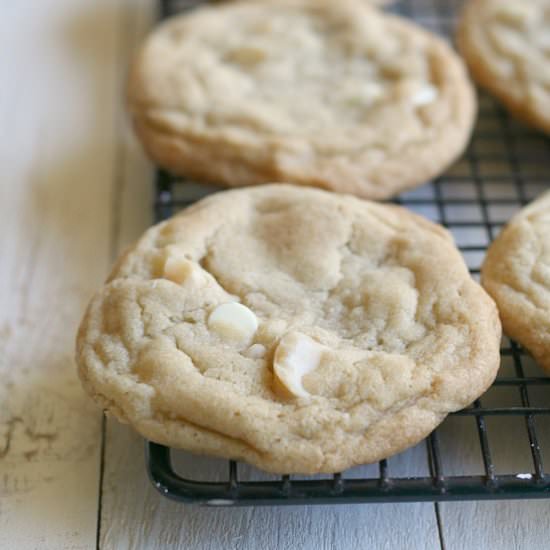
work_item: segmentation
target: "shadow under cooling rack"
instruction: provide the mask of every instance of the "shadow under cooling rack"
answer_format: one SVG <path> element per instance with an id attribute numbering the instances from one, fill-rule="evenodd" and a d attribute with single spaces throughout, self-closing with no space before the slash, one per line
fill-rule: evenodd
<path id="1" fill-rule="evenodd" d="M 550 455 L 550 381 L 519 346 L 505 338 L 501 350 L 502 363 L 498 378 L 488 392 L 468 408 L 450 415 L 430 437 L 414 448 L 374 465 L 360 467 L 332 476 L 272 476 L 244 464 L 195 456 L 146 441 L 147 466 L 150 479 L 162 494 L 179 501 L 209 505 L 292 504 L 434 501 L 478 499 L 543 498 L 550 496 L 550 477 L 544 473 L 544 457 Z M 547 188 L 550 177 L 550 143 L 547 138 L 520 125 L 489 97 L 482 94 L 479 99 L 480 107 L 479 117 L 470 145 L 462 158 L 441 177 L 398 197 L 395 202 L 447 227 L 453 235 L 473 276 L 477 279 L 486 248 L 507 220 L 524 205 Z M 159 171 L 155 183 L 155 219 L 159 221 L 219 188 L 195 184 Z M 394 9 L 443 35 L 450 33 L 459 1 L 409 0 L 398 3 Z M 161 17 L 201 4 L 196 0 L 162 0 Z"/>

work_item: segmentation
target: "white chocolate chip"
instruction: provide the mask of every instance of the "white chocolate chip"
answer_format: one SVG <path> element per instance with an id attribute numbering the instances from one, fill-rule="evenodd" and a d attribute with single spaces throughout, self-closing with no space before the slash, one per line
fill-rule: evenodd
<path id="1" fill-rule="evenodd" d="M 211 313 L 208 319 L 208 327 L 224 339 L 245 342 L 250 341 L 254 335 L 258 327 L 258 320 L 254 313 L 247 307 L 237 302 L 230 302 L 219 306 Z"/>
<path id="2" fill-rule="evenodd" d="M 349 105 L 356 105 L 358 106 L 369 105 L 380 99 L 384 94 L 384 87 L 380 84 L 375 82 L 367 83 L 347 97 L 346 102 Z"/>
<path id="3" fill-rule="evenodd" d="M 438 89 L 434 86 L 424 80 L 414 79 L 403 79 L 394 86 L 393 91 L 393 97 L 398 100 L 407 102 L 414 107 L 418 107 L 426 105 L 436 100 L 438 96 Z"/>
<path id="4" fill-rule="evenodd" d="M 433 102 L 437 99 L 438 93 L 438 89 L 428 83 L 412 95 L 411 99 L 411 103 L 415 106 L 423 106 Z"/>
<path id="5" fill-rule="evenodd" d="M 249 347 L 244 353 L 244 355 L 250 358 L 255 359 L 260 359 L 264 357 L 266 352 L 266 347 L 261 344 L 256 343 Z"/>
<path id="6" fill-rule="evenodd" d="M 280 341 L 275 352 L 274 359 L 274 373 L 278 381 L 293 395 L 297 397 L 306 397 L 310 396 L 303 386 L 302 380 L 304 376 L 313 370 L 318 367 L 325 347 L 304 334 L 296 332 L 292 332 L 286 334 Z"/>
<path id="7" fill-rule="evenodd" d="M 361 87 L 361 96 L 369 103 L 374 101 L 378 99 L 383 95 L 385 91 L 383 86 L 379 83 L 374 82 L 370 82 Z"/>
<path id="8" fill-rule="evenodd" d="M 185 258 L 176 256 L 169 256 L 165 262 L 163 272 L 163 277 L 177 284 L 181 284 L 187 280 L 192 275 L 194 267 L 192 262 Z"/>

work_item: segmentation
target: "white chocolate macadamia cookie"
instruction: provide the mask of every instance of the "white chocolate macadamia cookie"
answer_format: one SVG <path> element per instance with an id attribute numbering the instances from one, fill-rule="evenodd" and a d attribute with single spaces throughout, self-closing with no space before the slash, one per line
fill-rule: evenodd
<path id="1" fill-rule="evenodd" d="M 442 39 L 409 21 L 382 12 L 362 0 L 246 0 L 203 7 L 171 19 L 154 31 L 145 43 L 134 64 L 129 83 L 129 105 L 137 133 L 153 161 L 175 173 L 230 187 L 285 181 L 378 199 L 386 198 L 438 175 L 461 154 L 469 137 L 476 110 L 475 97 L 462 61 Z"/>
<path id="2" fill-rule="evenodd" d="M 530 351 L 541 367 L 550 372 L 550 192 L 547 192 L 515 215 L 490 246 L 482 268 L 482 284 L 497 304 L 505 333 L 518 341 Z"/>
<path id="3" fill-rule="evenodd" d="M 80 327 L 77 348 L 79 372 L 85 388 L 100 405 L 153 441 L 197 452 L 246 461 L 266 470 L 281 473 L 336 472 L 354 465 L 376 461 L 416 444 L 436 427 L 448 413 L 462 408 L 477 398 L 493 381 L 499 364 L 500 325 L 494 303 L 471 277 L 449 234 L 442 228 L 399 207 L 368 202 L 349 196 L 279 183 L 214 194 L 150 230 L 120 259 L 105 286 L 94 296 Z"/>
<path id="4" fill-rule="evenodd" d="M 550 134 L 550 0 L 468 0 L 465 7 L 458 30 L 457 38 L 460 50 L 466 60 L 475 79 L 505 104 L 511 112 L 524 121 Z"/>

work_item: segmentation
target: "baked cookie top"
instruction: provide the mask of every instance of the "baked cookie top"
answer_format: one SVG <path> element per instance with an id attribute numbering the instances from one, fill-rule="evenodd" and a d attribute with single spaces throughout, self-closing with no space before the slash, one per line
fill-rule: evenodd
<path id="1" fill-rule="evenodd" d="M 366 202 L 350 196 L 280 184 L 217 193 L 151 229 L 120 259 L 105 287 L 93 299 L 79 330 L 77 358 L 84 387 L 102 406 L 152 440 L 193 451 L 244 460 L 266 470 L 282 473 L 334 472 L 394 454 L 420 441 L 449 413 L 470 403 L 491 384 L 499 364 L 500 325 L 494 303 L 470 276 L 447 231 L 399 207 Z"/>
<path id="2" fill-rule="evenodd" d="M 198 9 L 165 22 L 149 37 L 134 64 L 129 83 L 129 103 L 137 132 L 154 161 L 176 173 L 229 186 L 240 186 L 277 181 L 289 181 L 372 198 L 383 198 L 422 183 L 444 170 L 463 150 L 471 129 L 475 113 L 475 98 L 461 60 L 440 38 L 403 19 L 380 12 L 363 0 L 267 0 L 260 2 L 240 1 Z"/>
<path id="3" fill-rule="evenodd" d="M 513 112 L 520 118 L 546 132 L 550 132 L 550 0 L 468 0 L 458 30 L 458 38 L 459 48 L 466 59 L 475 79 L 503 102 Z"/>
<path id="4" fill-rule="evenodd" d="M 497 303 L 505 332 L 526 347 L 543 368 L 550 370 L 550 192 L 547 192 L 516 215 L 497 237 L 489 249 L 482 270 L 482 284 Z"/>

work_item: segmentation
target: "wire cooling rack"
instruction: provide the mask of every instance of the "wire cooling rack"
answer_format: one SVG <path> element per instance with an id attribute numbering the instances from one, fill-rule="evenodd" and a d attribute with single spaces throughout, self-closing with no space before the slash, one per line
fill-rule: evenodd
<path id="1" fill-rule="evenodd" d="M 218 505 L 433 501 L 478 499 L 539 498 L 550 496 L 550 477 L 544 471 L 544 457 L 550 453 L 550 381 L 519 345 L 505 338 L 501 347 L 502 364 L 498 378 L 488 392 L 469 407 L 452 415 L 423 442 L 411 450 L 374 465 L 366 466 L 331 476 L 274 476 L 262 473 L 247 465 L 195 456 L 150 442 L 146 446 L 148 472 L 157 489 L 167 496 L 183 502 Z M 481 93 L 479 118 L 471 143 L 462 159 L 441 177 L 397 198 L 396 202 L 445 226 L 451 231 L 474 277 L 478 279 L 481 263 L 487 246 L 511 215 L 550 185 L 550 140 L 513 120 L 491 97 Z M 156 178 L 155 218 L 160 221 L 216 189 L 198 185 L 159 171 Z M 409 0 L 398 3 L 393 9 L 438 33 L 449 36 L 461 1 Z M 162 0 L 161 18 L 202 3 L 197 0 Z"/>

